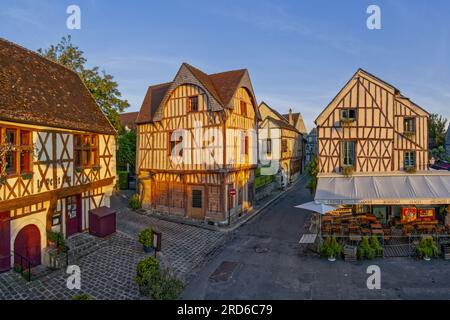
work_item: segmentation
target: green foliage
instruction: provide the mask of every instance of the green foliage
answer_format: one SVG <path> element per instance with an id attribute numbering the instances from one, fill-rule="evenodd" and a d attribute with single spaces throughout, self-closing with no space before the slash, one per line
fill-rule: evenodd
<path id="1" fill-rule="evenodd" d="M 47 50 L 39 49 L 38 53 L 47 58 L 61 64 L 78 73 L 101 109 L 108 118 L 112 124 L 117 130 L 121 129 L 119 118 L 119 114 L 129 107 L 129 103 L 125 100 L 121 99 L 121 94 L 118 88 L 118 84 L 114 80 L 113 76 L 109 75 L 104 71 L 99 71 L 99 67 L 87 68 L 86 65 L 87 61 L 84 56 L 84 52 L 79 49 L 79 47 L 73 45 L 71 41 L 71 36 L 63 37 L 59 43 L 55 45 L 51 45 Z"/>
<path id="2" fill-rule="evenodd" d="M 432 149 L 437 148 L 440 146 L 444 146 L 445 144 L 446 133 L 447 125 L 447 119 L 437 114 L 432 114 L 429 118 L 428 129 L 429 127 L 429 136 L 432 142 L 428 149 Z"/>
<path id="3" fill-rule="evenodd" d="M 129 188 L 129 173 L 126 171 L 117 171 L 118 179 L 118 185 L 120 190 L 128 190 Z"/>
<path id="4" fill-rule="evenodd" d="M 149 227 L 148 229 L 146 229 L 141 232 L 140 232 L 138 241 L 145 247 L 150 248 L 152 245 L 153 232 L 152 231 Z"/>
<path id="5" fill-rule="evenodd" d="M 313 156 L 311 160 L 308 164 L 306 168 L 309 177 L 309 181 L 307 185 L 307 187 L 310 191 L 312 195 L 314 195 L 316 191 L 317 187 L 317 183 L 318 181 L 317 177 L 319 169 L 319 167 L 318 160 L 316 156 Z"/>
<path id="6" fill-rule="evenodd" d="M 343 250 L 343 245 L 338 242 L 335 237 L 326 237 L 324 241 L 319 250 L 319 251 L 322 256 L 326 256 L 330 258 L 338 258 L 342 256 Z"/>
<path id="7" fill-rule="evenodd" d="M 91 295 L 85 294 L 78 294 L 76 295 L 75 295 L 70 299 L 75 300 L 96 300 L 90 296 Z"/>
<path id="8" fill-rule="evenodd" d="M 137 135 L 135 130 L 127 131 L 123 130 L 120 134 L 118 138 L 118 145 L 119 147 L 117 153 L 117 161 L 118 165 L 122 166 L 126 166 L 126 164 L 130 164 L 130 169 L 133 173 L 135 171 L 136 155 L 136 141 Z"/>
<path id="9" fill-rule="evenodd" d="M 354 167 L 352 166 L 344 166 L 343 169 L 343 173 L 345 177 L 351 177 L 353 175 L 354 171 Z"/>
<path id="10" fill-rule="evenodd" d="M 183 283 L 170 274 L 170 273 L 167 269 L 162 271 L 160 269 L 159 261 L 153 257 L 149 257 L 139 262 L 137 268 L 136 277 L 135 279 L 141 293 L 155 300 L 173 300 L 177 299 L 183 288 Z"/>
<path id="11" fill-rule="evenodd" d="M 405 168 L 405 171 L 410 174 L 413 174 L 417 172 L 416 168 L 413 166 L 409 166 Z"/>
<path id="12" fill-rule="evenodd" d="M 372 236 L 369 242 L 369 237 L 365 236 L 360 243 L 357 250 L 357 255 L 359 260 L 366 259 L 371 260 L 373 259 L 377 256 L 382 256 L 383 252 L 383 249 L 379 242 L 377 236 Z"/>
<path id="13" fill-rule="evenodd" d="M 48 240 L 56 244 L 57 247 L 61 249 L 65 248 L 65 241 L 64 237 L 61 233 L 52 231 L 49 231 L 47 235 Z"/>
<path id="14" fill-rule="evenodd" d="M 446 160 L 447 156 L 446 155 L 446 149 L 441 145 L 431 150 L 430 152 L 433 158 L 437 161 Z"/>
<path id="15" fill-rule="evenodd" d="M 370 245 L 372 249 L 374 249 L 376 256 L 380 256 L 379 257 L 383 255 L 383 251 L 384 251 L 383 247 L 380 245 L 378 237 L 374 235 L 372 235 L 370 239 Z"/>
<path id="16" fill-rule="evenodd" d="M 259 188 L 271 183 L 274 181 L 275 177 L 274 175 L 260 175 L 255 178 L 255 188 Z"/>
<path id="17" fill-rule="evenodd" d="M 129 200 L 129 205 L 133 210 L 137 210 L 142 208 L 142 202 L 139 195 L 138 194 L 133 194 Z"/>
<path id="18" fill-rule="evenodd" d="M 416 247 L 416 251 L 419 256 L 422 257 L 432 258 L 437 256 L 438 254 L 438 248 L 433 238 L 431 237 L 422 237 L 420 241 L 418 246 Z"/>

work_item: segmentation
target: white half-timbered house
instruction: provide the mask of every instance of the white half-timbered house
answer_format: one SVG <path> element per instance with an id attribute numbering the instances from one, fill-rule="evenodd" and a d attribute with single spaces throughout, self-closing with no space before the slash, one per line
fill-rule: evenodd
<path id="1" fill-rule="evenodd" d="M 42 57 L 31 51 L 0 38 L 0 147 L 10 146 L 9 151 L 0 160 L 0 271 L 7 271 L 21 256 L 35 266 L 43 261 L 49 232 L 60 232 L 65 238 L 89 228 L 88 210 L 103 206 L 109 206 L 109 199 L 112 193 L 115 177 L 115 131 L 94 100 L 78 75 L 65 67 Z"/>

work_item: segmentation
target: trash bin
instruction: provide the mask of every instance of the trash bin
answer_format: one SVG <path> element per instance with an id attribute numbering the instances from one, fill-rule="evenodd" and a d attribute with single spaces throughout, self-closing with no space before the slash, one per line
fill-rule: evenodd
<path id="1" fill-rule="evenodd" d="M 99 237 L 105 237 L 112 234 L 116 232 L 116 212 L 112 209 L 108 207 L 104 206 L 96 209 L 89 210 L 89 234 Z"/>

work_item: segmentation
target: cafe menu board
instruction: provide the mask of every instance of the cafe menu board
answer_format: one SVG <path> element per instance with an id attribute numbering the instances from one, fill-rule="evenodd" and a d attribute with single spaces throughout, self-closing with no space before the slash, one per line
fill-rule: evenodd
<path id="1" fill-rule="evenodd" d="M 401 213 L 401 222 L 403 223 L 407 223 L 415 221 L 417 218 L 417 208 L 413 207 L 403 207 Z"/>
<path id="2" fill-rule="evenodd" d="M 425 209 L 420 209 L 418 210 L 418 214 L 419 218 L 435 219 L 435 209 L 433 208 L 423 208 Z"/>

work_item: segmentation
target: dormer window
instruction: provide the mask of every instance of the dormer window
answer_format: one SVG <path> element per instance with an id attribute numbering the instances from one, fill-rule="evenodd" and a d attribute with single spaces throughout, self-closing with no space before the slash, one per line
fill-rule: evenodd
<path id="1" fill-rule="evenodd" d="M 411 135 L 415 133 L 416 129 L 416 122 L 414 117 L 404 118 L 404 134 L 409 135 Z"/>
<path id="2" fill-rule="evenodd" d="M 346 108 L 341 110 L 341 116 L 340 118 L 342 122 L 352 122 L 356 120 L 356 109 L 354 108 Z"/>
<path id="3" fill-rule="evenodd" d="M 247 115 L 247 103 L 244 101 L 240 101 L 240 110 L 241 116 L 242 114 L 245 118 Z"/>
<path id="4" fill-rule="evenodd" d="M 196 96 L 192 96 L 188 97 L 188 98 L 187 104 L 188 112 L 198 112 L 199 110 L 198 95 L 194 95 Z"/>

